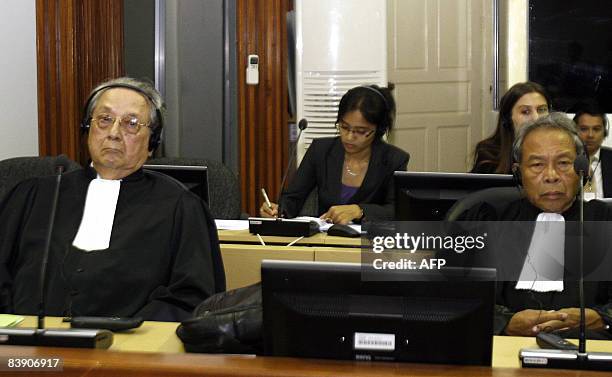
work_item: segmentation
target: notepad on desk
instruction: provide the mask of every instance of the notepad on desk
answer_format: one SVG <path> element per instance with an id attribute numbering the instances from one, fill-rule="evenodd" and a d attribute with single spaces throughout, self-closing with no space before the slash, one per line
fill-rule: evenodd
<path id="1" fill-rule="evenodd" d="M 218 230 L 248 230 L 249 228 L 249 222 L 246 220 L 233 220 L 215 219 L 215 223 Z"/>
<path id="2" fill-rule="evenodd" d="M 16 326 L 24 320 L 23 316 L 8 314 L 0 314 L 0 327 L 14 327 Z"/>

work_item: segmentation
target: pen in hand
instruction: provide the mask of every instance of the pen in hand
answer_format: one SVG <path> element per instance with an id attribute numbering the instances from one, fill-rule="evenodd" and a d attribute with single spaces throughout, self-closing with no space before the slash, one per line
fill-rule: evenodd
<path id="1" fill-rule="evenodd" d="M 260 212 L 263 217 L 277 217 L 277 210 L 278 206 L 275 204 L 270 202 L 269 198 L 264 188 L 261 188 L 261 192 L 265 200 L 265 203 L 261 205 Z"/>
<path id="2" fill-rule="evenodd" d="M 270 203 L 269 198 L 264 188 L 261 188 L 261 191 L 264 198 L 267 206 L 271 209 L 272 208 L 271 201 Z"/>

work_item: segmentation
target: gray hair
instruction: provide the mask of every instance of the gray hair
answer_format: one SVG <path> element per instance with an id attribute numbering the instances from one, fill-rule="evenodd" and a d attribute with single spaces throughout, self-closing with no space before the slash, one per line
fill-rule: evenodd
<path id="1" fill-rule="evenodd" d="M 124 87 L 138 92 L 145 97 L 149 105 L 150 117 L 150 123 L 152 130 L 155 130 L 163 124 L 163 119 L 159 119 L 158 114 L 159 109 L 159 116 L 163 117 L 165 112 L 165 105 L 160 94 L 151 82 L 145 80 L 128 77 L 120 77 L 102 83 L 92 90 L 90 94 L 91 99 L 89 101 L 85 113 L 85 119 L 89 119 L 92 115 L 93 110 L 95 108 L 100 97 L 106 90 L 119 87 Z"/>
<path id="2" fill-rule="evenodd" d="M 576 124 L 565 113 L 559 112 L 553 112 L 548 115 L 537 119 L 528 123 L 520 129 L 513 145 L 512 152 L 513 161 L 519 163 L 521 161 L 523 142 L 527 135 L 533 131 L 543 128 L 560 130 L 568 134 L 574 142 L 577 156 L 585 154 L 585 147 L 576 130 Z"/>

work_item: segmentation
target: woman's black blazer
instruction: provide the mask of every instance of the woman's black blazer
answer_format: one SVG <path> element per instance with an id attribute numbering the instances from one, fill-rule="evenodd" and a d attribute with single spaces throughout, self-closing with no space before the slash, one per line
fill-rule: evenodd
<path id="1" fill-rule="evenodd" d="M 345 152 L 339 137 L 314 139 L 306 153 L 290 185 L 283 193 L 280 200 L 281 210 L 288 218 L 298 216 L 306 199 L 312 190 L 316 187 L 318 196 L 318 215 L 325 213 L 332 205 L 340 205 L 342 172 Z M 365 219 L 372 220 L 392 220 L 394 215 L 394 194 L 393 175 L 394 171 L 405 171 L 409 160 L 409 154 L 400 149 L 381 140 L 375 140 L 372 145 L 372 152 L 366 175 L 360 188 L 346 204 L 358 204 L 363 210 Z"/>

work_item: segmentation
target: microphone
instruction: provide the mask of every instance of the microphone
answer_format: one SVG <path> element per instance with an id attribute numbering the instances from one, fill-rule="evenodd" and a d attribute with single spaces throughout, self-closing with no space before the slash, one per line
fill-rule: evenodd
<path id="1" fill-rule="evenodd" d="M 249 229 L 250 233 L 261 235 L 284 236 L 302 236 L 307 237 L 319 232 L 319 227 L 317 223 L 313 221 L 288 219 L 283 219 L 284 215 L 282 208 L 281 201 L 282 192 L 288 175 L 289 169 L 295 159 L 295 150 L 303 130 L 307 129 L 308 123 L 307 119 L 303 118 L 298 123 L 299 132 L 295 143 L 290 150 L 290 157 L 282 179 L 277 201 L 278 205 L 278 216 L 276 219 L 256 218 L 249 218 Z"/>
<path id="2" fill-rule="evenodd" d="M 49 216 L 47 232 L 42 257 L 39 283 L 40 287 L 40 298 L 36 329 L 16 328 L 6 328 L 0 329 L 0 344 L 17 345 L 63 347 L 108 348 L 112 344 L 113 334 L 107 330 L 87 329 L 44 329 L 46 286 L 47 271 L 51 240 L 53 231 L 62 175 L 69 164 L 68 157 L 61 155 L 56 158 L 54 169 L 56 176 L 51 210 Z"/>
<path id="3" fill-rule="evenodd" d="M 589 174 L 589 161 L 587 157 L 583 155 L 579 155 L 574 161 L 574 169 L 576 173 L 581 179 L 581 183 L 583 182 L 582 181 L 585 177 L 589 179 L 590 181 L 591 177 Z"/>
<path id="4" fill-rule="evenodd" d="M 298 126 L 299 130 L 298 135 L 295 142 L 290 151 L 290 157 L 282 179 L 279 192 L 277 201 L 278 205 L 278 217 L 284 217 L 281 206 L 281 198 L 283 189 L 288 175 L 289 169 L 295 159 L 295 151 L 303 130 L 307 129 L 308 123 L 307 118 L 303 118 L 299 121 Z"/>
<path id="5" fill-rule="evenodd" d="M 565 349 L 561 346 L 556 349 L 522 349 L 519 354 L 522 367 L 533 368 L 553 368 L 587 370 L 601 370 L 612 371 L 612 353 L 586 353 L 586 335 L 585 312 L 584 289 L 584 198 L 584 180 L 585 176 L 590 179 L 588 175 L 589 170 L 589 161 L 586 156 L 582 155 L 576 158 L 574 162 L 574 169 L 580 180 L 578 200 L 579 199 L 579 306 L 580 313 L 579 332 L 579 344 L 577 350 L 571 350 Z M 554 334 L 543 334 L 556 338 L 560 338 L 556 342 L 560 344 L 568 344 L 560 337 L 555 337 Z"/>

